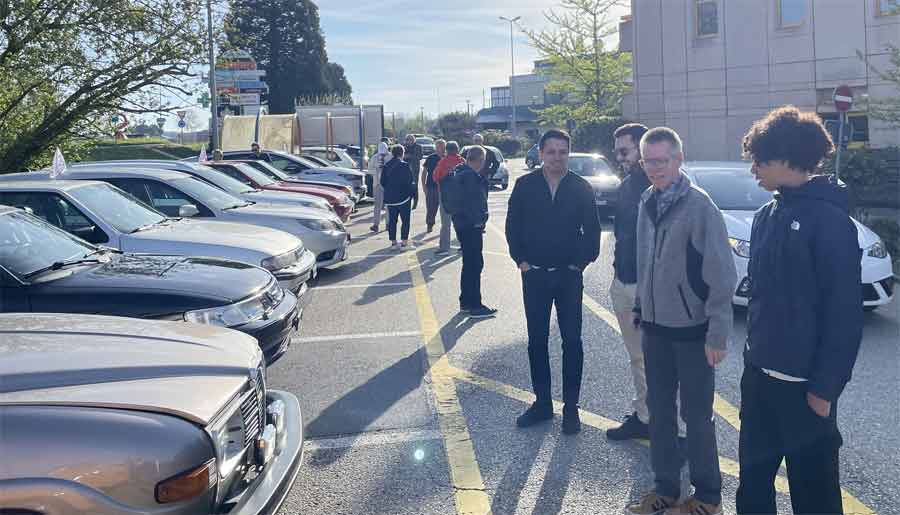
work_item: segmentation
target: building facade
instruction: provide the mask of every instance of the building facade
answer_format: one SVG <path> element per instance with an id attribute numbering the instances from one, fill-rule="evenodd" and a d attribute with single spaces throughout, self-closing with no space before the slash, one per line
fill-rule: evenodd
<path id="1" fill-rule="evenodd" d="M 849 119 L 850 146 L 882 147 L 900 145 L 900 131 L 867 116 L 868 101 L 900 95 L 895 86 L 880 79 L 860 57 L 864 55 L 875 68 L 889 69 L 888 44 L 900 46 L 900 0 L 631 0 L 632 16 L 623 22 L 621 50 L 633 52 L 634 93 L 626 97 L 622 108 L 626 117 L 650 126 L 665 125 L 677 130 L 684 139 L 688 160 L 740 159 L 740 140 L 753 122 L 775 107 L 787 104 L 818 112 L 831 130 L 836 127 L 837 116 L 831 99 L 834 88 L 844 83 L 851 87 L 855 100 Z"/>

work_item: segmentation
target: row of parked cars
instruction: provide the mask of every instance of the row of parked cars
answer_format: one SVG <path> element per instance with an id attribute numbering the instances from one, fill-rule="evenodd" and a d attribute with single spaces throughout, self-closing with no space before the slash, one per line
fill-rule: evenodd
<path id="1" fill-rule="evenodd" d="M 125 161 L 76 164 L 56 178 L 48 171 L 0 175 L 0 356 L 0 512 L 20 515 L 84 513 L 267 514 L 276 512 L 291 488 L 302 461 L 303 423 L 297 397 L 266 387 L 266 368 L 286 353 L 310 298 L 309 283 L 321 269 L 336 266 L 347 257 L 350 237 L 344 225 L 366 193 L 361 172 L 304 157 L 278 153 L 252 154 L 236 152 L 219 161 Z"/>

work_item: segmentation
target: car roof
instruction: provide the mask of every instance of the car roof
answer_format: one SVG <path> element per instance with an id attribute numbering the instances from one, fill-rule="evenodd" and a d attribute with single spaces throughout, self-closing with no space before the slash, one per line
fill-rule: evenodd
<path id="1" fill-rule="evenodd" d="M 97 166 L 97 167 L 84 166 L 74 169 L 67 170 L 66 174 L 74 178 L 80 177 L 87 179 L 96 177 L 111 178 L 143 178 L 160 179 L 164 181 L 168 181 L 193 177 L 189 173 L 175 171 L 158 169 L 134 167 Z"/>
<path id="2" fill-rule="evenodd" d="M 173 167 L 173 171 L 182 170 L 193 170 L 202 163 L 195 161 L 190 161 L 157 159 L 142 159 L 138 160 L 116 160 L 106 161 L 84 162 L 77 163 L 68 167 L 72 169 L 101 168 L 125 168 L 132 169 L 132 167 L 143 168 L 138 165 L 153 165 Z M 145 169 L 156 169 L 156 167 L 152 166 Z"/>
<path id="3" fill-rule="evenodd" d="M 41 191 L 66 192 L 92 185 L 107 184 L 101 181 L 85 180 L 61 180 L 37 179 L 35 180 L 18 180 L 4 181 L 0 182 L 0 189 L 8 191 Z"/>
<path id="4" fill-rule="evenodd" d="M 739 161 L 690 161 L 684 163 L 684 168 L 689 171 L 710 170 L 733 170 L 737 169 L 744 170 L 748 170 L 751 165 L 749 162 Z"/>
<path id="5" fill-rule="evenodd" d="M 0 215 L 3 215 L 12 212 L 20 211 L 17 208 L 0 204 Z"/>

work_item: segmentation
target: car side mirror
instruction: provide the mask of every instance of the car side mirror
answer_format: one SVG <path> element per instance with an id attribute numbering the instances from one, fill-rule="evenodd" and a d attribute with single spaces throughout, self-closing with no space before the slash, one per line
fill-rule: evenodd
<path id="1" fill-rule="evenodd" d="M 200 214 L 199 210 L 196 205 L 190 204 L 186 204 L 179 207 L 179 217 L 186 218 L 194 217 Z"/>

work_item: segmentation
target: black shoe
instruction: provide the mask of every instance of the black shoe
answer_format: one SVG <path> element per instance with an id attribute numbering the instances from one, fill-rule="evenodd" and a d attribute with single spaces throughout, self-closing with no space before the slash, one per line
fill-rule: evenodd
<path id="1" fill-rule="evenodd" d="M 478 309 L 480 308 L 476 307 L 460 305 L 460 309 L 459 307 L 460 312 L 465 313 L 469 313 L 474 310 Z"/>
<path id="2" fill-rule="evenodd" d="M 623 424 L 617 428 L 612 429 L 607 431 L 606 435 L 608 439 L 617 441 L 633 439 L 649 439 L 649 428 L 648 424 L 642 423 L 635 412 L 627 416 Z"/>
<path id="3" fill-rule="evenodd" d="M 548 403 L 540 403 L 535 402 L 521 415 L 516 419 L 516 425 L 521 428 L 529 427 L 537 424 L 541 422 L 549 420 L 553 418 L 553 413 L 552 404 Z"/>
<path id="4" fill-rule="evenodd" d="M 563 410 L 563 414 L 562 433 L 568 435 L 573 435 L 579 433 L 581 430 L 581 424 L 577 406 L 570 408 L 569 406 L 565 406 Z"/>
<path id="5" fill-rule="evenodd" d="M 479 307 L 471 309 L 468 311 L 470 318 L 485 318 L 494 316 L 498 311 L 497 309 L 491 308 L 483 305 Z"/>

